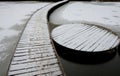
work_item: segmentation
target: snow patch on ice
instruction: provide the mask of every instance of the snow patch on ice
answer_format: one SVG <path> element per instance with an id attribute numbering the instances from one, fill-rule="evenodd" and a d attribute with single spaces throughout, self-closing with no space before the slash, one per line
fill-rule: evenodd
<path id="1" fill-rule="evenodd" d="M 18 24 L 22 22 L 20 21 L 25 18 L 27 14 L 32 13 L 34 13 L 32 12 L 47 4 L 49 3 L 43 3 L 29 4 L 13 4 L 7 3 L 5 4 L 4 2 L 4 7 L 5 5 L 8 7 L 4 8 L 0 8 L 0 20 L 3 20 L 1 21 L 0 22 L 0 26 L 2 26 L 2 28 L 9 28 L 15 24 L 18 23 Z"/>
<path id="2" fill-rule="evenodd" d="M 110 29 L 116 32 L 119 32 L 119 33 L 120 35 L 120 31 L 119 31 L 120 27 L 120 2 L 108 2 L 104 3 L 103 1 L 103 3 L 95 2 L 71 2 L 59 8 L 52 13 L 50 17 L 50 21 L 52 24 L 59 25 L 69 23 L 75 23 L 88 22 L 92 24 L 97 24 L 95 25 L 103 24 L 99 26 L 101 26 L 109 28 L 112 28 Z"/>
<path id="3" fill-rule="evenodd" d="M 63 22 L 58 20 L 60 19 L 58 18 L 63 19 L 69 21 L 79 21 L 81 20 L 90 21 L 88 22 L 92 21 L 101 23 L 106 24 L 112 25 L 116 25 L 120 24 L 119 22 L 120 20 L 120 8 L 116 6 L 111 6 L 105 5 L 107 6 L 101 6 L 93 5 L 89 3 L 73 2 L 74 3 L 70 3 L 61 7 L 54 12 L 52 16 L 54 15 L 56 16 L 53 16 L 57 18 L 51 18 L 51 22 L 58 24 Z M 113 4 L 119 5 L 120 3 L 115 3 Z M 115 11 L 117 12 L 112 12 Z M 60 12 L 57 12 L 58 11 Z"/>

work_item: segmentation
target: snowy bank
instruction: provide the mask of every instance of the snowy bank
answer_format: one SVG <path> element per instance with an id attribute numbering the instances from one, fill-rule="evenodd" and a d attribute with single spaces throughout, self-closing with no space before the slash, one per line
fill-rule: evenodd
<path id="1" fill-rule="evenodd" d="M 0 69 L 1 67 L 0 72 L 0 76 L 5 76 L 6 73 L 9 65 L 10 63 L 10 61 L 16 47 L 18 41 L 26 24 L 27 24 L 27 22 L 31 16 L 36 10 L 42 8 L 40 7 L 45 7 L 43 6 L 50 4 L 48 3 L 47 3 L 43 2 L 45 3 L 33 2 L 0 2 Z"/>

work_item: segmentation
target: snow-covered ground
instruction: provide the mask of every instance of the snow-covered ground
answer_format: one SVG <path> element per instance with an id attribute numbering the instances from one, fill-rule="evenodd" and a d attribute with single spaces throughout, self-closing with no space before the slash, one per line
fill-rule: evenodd
<path id="1" fill-rule="evenodd" d="M 101 2 L 103 3 L 95 2 L 71 2 L 67 4 L 54 11 L 50 18 L 50 22 L 55 25 L 67 24 L 70 23 L 83 23 L 94 24 L 105 27 L 109 29 L 110 29 L 115 32 L 120 36 L 120 29 L 119 31 L 120 27 L 120 2 Z"/>
<path id="2" fill-rule="evenodd" d="M 6 76 L 4 75 L 7 71 L 7 69 L 10 62 L 11 58 L 13 54 L 18 41 L 25 26 L 30 17 L 36 10 L 41 8 L 42 7 L 43 7 L 48 4 L 50 3 L 46 2 L 42 2 L 44 3 L 40 2 L 0 2 L 0 76 Z"/>

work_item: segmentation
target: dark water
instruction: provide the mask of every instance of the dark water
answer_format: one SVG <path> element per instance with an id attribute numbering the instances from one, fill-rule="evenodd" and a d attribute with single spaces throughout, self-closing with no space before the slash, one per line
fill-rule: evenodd
<path id="1" fill-rule="evenodd" d="M 107 55 L 105 56 L 101 54 L 101 57 L 100 58 L 96 57 L 92 58 L 88 57 L 88 58 L 85 56 L 80 56 L 76 57 L 72 52 L 72 54 L 68 52 L 66 54 L 65 52 L 61 53 L 63 51 L 67 51 L 61 48 L 59 48 L 56 46 L 59 56 L 63 65 L 64 70 L 67 76 L 120 76 L 120 56 L 119 49 L 115 50 L 117 51 L 109 55 L 105 54 Z"/>
<path id="2" fill-rule="evenodd" d="M 112 57 L 114 58 L 108 61 L 96 64 L 82 64 L 84 63 L 80 64 L 82 63 L 78 63 L 71 61 L 70 61 L 61 57 L 60 58 L 62 62 L 63 66 L 64 69 L 67 76 L 120 76 L 120 58 L 118 54 L 116 54 L 115 57 Z"/>
<path id="3" fill-rule="evenodd" d="M 59 56 L 63 65 L 64 70 L 67 76 L 120 76 L 120 57 L 119 50 L 115 50 L 117 51 L 113 54 L 108 56 L 101 57 L 101 59 L 95 58 L 94 57 L 94 61 L 89 58 L 83 58 L 79 57 L 75 58 L 71 55 L 68 55 L 64 53 L 61 54 L 60 52 L 61 52 L 62 49 L 63 51 L 62 47 L 61 49 L 57 49 Z"/>
<path id="4" fill-rule="evenodd" d="M 105 63 L 92 65 L 90 64 L 85 65 L 87 64 L 83 64 L 71 62 L 67 60 L 66 60 L 61 57 L 61 60 L 63 64 L 63 66 L 67 76 L 120 76 L 120 71 L 119 73 L 120 69 L 120 61 L 118 56 L 115 57 L 115 58 L 110 61 L 109 61 Z"/>

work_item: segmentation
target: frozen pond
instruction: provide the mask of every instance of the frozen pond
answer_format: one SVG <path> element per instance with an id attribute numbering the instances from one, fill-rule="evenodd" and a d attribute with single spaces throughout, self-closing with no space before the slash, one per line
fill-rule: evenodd
<path id="1" fill-rule="evenodd" d="M 52 28 L 53 28 L 57 26 L 67 24 L 80 23 L 93 24 L 107 28 L 118 34 L 119 37 L 120 35 L 120 3 L 112 2 L 101 3 L 95 2 L 71 2 L 67 4 L 66 4 L 61 7 L 57 9 L 52 13 L 50 17 L 50 21 Z M 85 64 L 81 61 L 79 62 L 75 62 L 74 59 L 73 61 L 71 56 L 69 59 L 72 59 L 70 60 L 68 60 L 61 56 L 62 57 L 60 57 L 63 64 L 63 66 L 67 75 L 70 76 L 120 76 L 120 71 L 119 73 L 120 67 L 120 51 L 118 50 L 116 54 L 109 60 L 105 62 L 101 62 L 96 64 L 97 63 L 89 64 L 90 63 Z M 64 50 L 62 49 L 58 49 L 58 51 L 60 50 Z"/>
<path id="2" fill-rule="evenodd" d="M 114 3 L 116 2 L 112 3 L 110 2 L 104 3 L 90 2 L 92 3 L 86 2 L 70 2 L 70 3 L 63 6 L 56 10 L 55 11 L 51 16 L 50 18 L 50 22 L 53 24 L 58 25 L 70 23 L 81 23 L 79 22 L 83 23 L 94 24 L 102 26 L 110 29 L 114 31 L 120 36 L 120 21 L 119 23 L 120 19 L 120 3 Z M 57 12 L 58 11 L 60 12 Z"/>
<path id="3" fill-rule="evenodd" d="M 7 70 L 10 63 L 10 61 L 16 47 L 18 41 L 26 24 L 30 17 L 36 10 L 42 8 L 40 7 L 45 7 L 43 6 L 50 4 L 46 2 L 41 3 L 43 2 L 32 2 L 34 1 L 28 2 L 24 2 L 20 1 L 22 2 L 0 2 L 0 76 L 7 76 L 5 75 L 7 72 Z"/>

